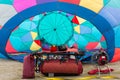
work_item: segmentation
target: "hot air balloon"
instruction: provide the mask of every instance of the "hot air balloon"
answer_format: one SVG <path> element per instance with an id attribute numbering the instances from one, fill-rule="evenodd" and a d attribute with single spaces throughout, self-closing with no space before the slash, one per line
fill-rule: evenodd
<path id="1" fill-rule="evenodd" d="M 0 0 L 0 53 L 8 57 L 11 57 L 17 60 L 23 59 L 23 57 L 29 53 L 36 51 L 41 51 L 45 41 L 46 42 L 48 43 L 48 47 L 51 45 L 57 45 L 57 46 L 65 44 L 69 47 L 73 46 L 74 44 L 78 44 L 78 49 L 81 49 L 86 51 L 89 50 L 89 51 L 98 49 L 102 48 L 106 50 L 110 60 L 108 60 L 114 62 L 118 60 L 119 60 L 120 45 L 118 37 L 120 36 L 119 27 L 120 19 L 120 15 L 117 14 L 120 12 L 120 1 L 118 0 L 73 0 L 75 1 L 69 0 Z M 44 39 L 44 43 L 42 41 Z"/>

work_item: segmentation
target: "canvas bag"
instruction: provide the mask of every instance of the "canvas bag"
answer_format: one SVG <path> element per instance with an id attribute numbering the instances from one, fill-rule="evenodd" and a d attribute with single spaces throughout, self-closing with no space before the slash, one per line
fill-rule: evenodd
<path id="1" fill-rule="evenodd" d="M 24 57 L 23 70 L 23 79 L 25 79 L 34 78 L 35 76 L 34 70 L 35 72 L 34 67 L 34 56 L 30 55 L 28 55 Z"/>

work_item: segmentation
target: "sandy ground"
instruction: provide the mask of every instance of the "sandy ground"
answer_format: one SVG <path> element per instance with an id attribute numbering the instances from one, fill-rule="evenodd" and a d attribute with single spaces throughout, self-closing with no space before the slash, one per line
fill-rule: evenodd
<path id="1" fill-rule="evenodd" d="M 95 67 L 92 66 L 94 65 L 88 64 L 83 64 L 84 71 L 82 75 L 78 76 L 71 76 L 67 77 L 69 76 L 65 77 L 66 76 L 62 77 L 59 78 L 65 78 L 63 79 L 55 79 L 51 78 L 53 79 L 46 77 L 45 78 L 42 74 L 36 73 L 36 75 L 35 79 L 30 79 L 31 80 L 120 80 L 120 61 L 113 63 L 109 63 L 110 67 L 114 69 L 114 70 L 111 74 L 111 76 L 114 76 L 111 78 L 105 76 L 110 75 L 108 74 L 102 74 L 100 78 L 96 77 L 99 75 L 92 76 L 88 75 L 87 72 Z M 22 63 L 10 60 L 6 60 L 0 59 L 0 80 L 22 80 L 22 72 L 23 66 L 22 68 L 23 64 Z M 28 79 L 24 79 L 24 80 L 28 80 Z M 113 78 L 114 77 L 116 78 Z"/>

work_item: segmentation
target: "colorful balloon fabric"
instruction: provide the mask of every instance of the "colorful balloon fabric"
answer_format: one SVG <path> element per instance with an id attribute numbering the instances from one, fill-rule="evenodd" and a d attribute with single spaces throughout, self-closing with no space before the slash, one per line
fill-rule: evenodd
<path id="1" fill-rule="evenodd" d="M 58 46 L 63 45 L 72 37 L 73 33 L 73 26 L 70 19 L 69 18 L 66 13 L 61 12 L 57 11 L 59 12 L 54 12 L 48 13 L 40 20 L 38 30 L 39 30 L 38 32 L 40 37 L 42 38 L 47 42 L 52 45 L 56 45 Z"/>
<path id="2" fill-rule="evenodd" d="M 40 15 L 38 15 L 34 17 L 30 17 L 32 18 L 26 20 L 23 22 L 14 30 L 13 31 L 11 34 L 11 35 L 7 44 L 6 50 L 8 51 L 6 52 L 15 52 L 13 51 L 20 52 L 27 52 L 36 51 L 40 51 L 41 49 L 41 43 L 38 36 L 37 25 L 38 27 L 38 20 L 44 15 L 42 14 Z M 8 47 L 10 46 L 13 48 Z"/>
<path id="3" fill-rule="evenodd" d="M 36 51 L 41 51 L 43 47 L 45 48 L 49 48 L 51 44 L 52 45 L 58 45 L 65 44 L 69 47 L 73 46 L 74 44 L 78 44 L 78 49 L 87 50 L 94 50 L 102 48 L 107 50 L 110 57 L 110 61 L 114 62 L 118 60 L 119 60 L 120 56 L 119 54 L 120 50 L 120 42 L 119 44 L 120 38 L 119 40 L 120 34 L 120 15 L 117 14 L 120 13 L 120 1 L 118 0 L 0 0 L 0 53 L 6 56 L 10 56 L 19 61 L 22 60 L 25 55 L 28 55 L 25 53 L 30 53 Z M 102 17 L 108 23 L 111 27 L 109 28 L 106 26 L 103 27 L 104 21 L 102 23 Z M 62 7 L 66 4 L 76 7 L 78 6 L 78 8 L 68 8 L 71 6 Z M 49 6 L 47 10 L 49 11 L 43 11 L 45 10 L 44 5 L 49 5 Z M 78 10 L 81 6 L 86 9 L 84 9 Z M 57 7 L 52 7 L 53 3 Z M 56 24 L 62 24 L 62 22 L 64 22 L 62 26 Z M 91 16 L 92 12 L 97 15 L 92 15 Z M 49 28 L 51 23 L 52 25 L 51 29 Z M 45 34 L 50 31 L 47 35 L 43 35 Z M 80 13 L 79 16 L 75 14 Z M 45 41 L 44 43 L 42 40 L 43 38 Z M 42 8 L 43 10 L 38 10 Z M 72 11 L 68 11 L 68 9 L 70 10 Z M 89 15 L 89 11 L 91 11 L 90 13 Z M 102 27 L 98 27 L 98 26 L 102 26 Z M 108 38 L 110 39 L 112 40 L 108 40 Z M 54 36 L 50 36 L 53 35 L 54 33 Z M 30 10 L 32 9 L 33 11 Z M 60 29 L 55 29 L 58 28 Z M 48 44 L 45 43 L 47 42 Z"/>

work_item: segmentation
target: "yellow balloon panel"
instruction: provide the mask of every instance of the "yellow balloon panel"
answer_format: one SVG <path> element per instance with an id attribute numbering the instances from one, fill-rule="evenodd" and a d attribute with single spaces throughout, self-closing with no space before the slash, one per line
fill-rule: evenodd
<path id="1" fill-rule="evenodd" d="M 103 6 L 103 0 L 81 0 L 79 5 L 89 9 L 97 13 L 100 11 Z"/>
<path id="2" fill-rule="evenodd" d="M 77 16 L 76 16 L 80 24 L 81 24 L 86 21 L 86 20 Z"/>
<path id="3" fill-rule="evenodd" d="M 34 42 L 33 42 L 30 48 L 30 50 L 35 51 L 40 49 L 41 47 Z"/>
<path id="4" fill-rule="evenodd" d="M 38 36 L 36 32 L 31 32 L 32 38 L 33 40 Z"/>
<path id="5" fill-rule="evenodd" d="M 79 25 L 75 27 L 74 26 L 74 31 L 75 31 L 80 34 L 80 25 Z"/>

